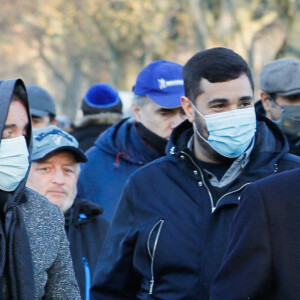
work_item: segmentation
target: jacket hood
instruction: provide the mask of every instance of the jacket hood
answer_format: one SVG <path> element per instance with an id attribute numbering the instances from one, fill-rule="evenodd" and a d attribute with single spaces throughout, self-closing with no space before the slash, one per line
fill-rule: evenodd
<path id="1" fill-rule="evenodd" d="M 29 164 L 30 160 L 32 148 L 32 139 L 31 135 L 32 131 L 31 119 L 30 115 L 29 108 L 28 98 L 25 86 L 21 79 L 10 79 L 6 80 L 0 81 L 0 105 L 1 109 L 0 120 L 0 142 L 1 144 L 1 139 L 8 112 L 13 96 L 14 92 L 17 87 L 23 88 L 24 92 L 23 99 L 19 99 L 25 106 L 27 113 L 29 122 L 28 123 L 28 128 L 27 132 L 26 139 L 29 155 Z M 30 169 L 30 165 L 28 170 L 23 180 L 19 184 L 15 190 L 11 193 L 15 202 L 20 202 L 23 194 L 28 175 Z"/>
<path id="2" fill-rule="evenodd" d="M 266 159 L 271 159 L 275 161 L 277 160 L 289 151 L 289 146 L 286 138 L 274 122 L 265 117 L 261 115 L 257 115 L 257 130 L 255 136 L 255 144 L 253 149 L 251 155 L 257 157 L 259 153 L 260 158 L 264 152 Z M 166 149 L 167 153 L 177 153 L 187 148 L 188 143 L 193 134 L 193 127 L 191 123 L 187 120 L 186 120 L 174 129 L 169 142 Z"/>
<path id="3" fill-rule="evenodd" d="M 151 161 L 161 156 L 155 151 L 144 143 L 138 136 L 135 127 L 135 120 L 130 117 L 121 120 L 117 123 L 112 126 L 102 133 L 95 142 L 95 146 L 101 150 L 108 153 L 117 158 L 121 155 L 123 160 L 124 159 L 134 164 L 142 165 Z"/>

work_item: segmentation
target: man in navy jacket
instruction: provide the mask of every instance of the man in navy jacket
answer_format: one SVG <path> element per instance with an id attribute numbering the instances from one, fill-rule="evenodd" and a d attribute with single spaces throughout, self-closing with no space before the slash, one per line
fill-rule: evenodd
<path id="1" fill-rule="evenodd" d="M 89 149 L 86 153 L 89 161 L 83 166 L 78 183 L 78 192 L 79 196 L 103 206 L 103 217 L 111 221 L 118 205 L 123 188 L 130 175 L 140 167 L 160 157 L 165 155 L 165 149 L 169 138 L 173 129 L 186 118 L 183 110 L 180 104 L 180 99 L 184 92 L 182 74 L 182 66 L 176 63 L 163 60 L 159 60 L 151 63 L 144 68 L 137 77 L 133 91 L 134 95 L 133 100 L 133 117 L 129 118 L 123 119 L 102 133 L 96 141 L 94 146 Z"/>
<path id="2" fill-rule="evenodd" d="M 185 93 L 181 101 L 188 118 L 173 131 L 168 147 L 168 155 L 143 167 L 132 175 L 125 187 L 121 201 L 103 246 L 95 272 L 91 293 L 92 299 L 202 299 L 208 299 L 211 283 L 219 267 L 226 248 L 229 229 L 243 189 L 252 182 L 278 172 L 300 167 L 300 159 L 288 153 L 288 145 L 283 135 L 273 122 L 263 117 L 256 120 L 253 97 L 253 81 L 248 65 L 238 54 L 227 48 L 213 48 L 196 54 L 186 64 L 183 69 Z"/>
<path id="3" fill-rule="evenodd" d="M 300 239 L 299 235 L 300 221 L 300 204 L 299 199 L 300 189 L 299 184 L 300 170 L 298 169 L 267 178 L 251 184 L 242 195 L 241 204 L 234 219 L 227 250 L 220 270 L 212 287 L 211 300 L 234 300 L 247 299 L 298 300 L 300 293 L 300 261 L 299 257 L 300 249 Z"/>

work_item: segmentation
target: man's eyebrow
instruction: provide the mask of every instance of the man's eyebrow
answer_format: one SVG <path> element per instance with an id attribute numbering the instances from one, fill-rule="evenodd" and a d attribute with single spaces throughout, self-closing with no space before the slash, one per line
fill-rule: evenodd
<path id="1" fill-rule="evenodd" d="M 8 124 L 6 125 L 5 123 L 3 130 L 8 129 L 15 128 L 16 126 L 16 124 Z"/>
<path id="2" fill-rule="evenodd" d="M 224 104 L 229 102 L 229 100 L 225 98 L 215 98 L 210 100 L 206 103 L 209 105 L 212 105 L 216 103 L 220 103 Z M 251 96 L 244 96 L 240 98 L 239 101 L 253 100 L 253 97 Z"/>
<path id="3" fill-rule="evenodd" d="M 253 100 L 253 97 L 251 96 L 244 96 L 240 98 L 239 101 L 252 100 Z"/>
<path id="4" fill-rule="evenodd" d="M 207 102 L 207 104 L 211 105 L 217 103 L 228 103 L 229 101 L 228 99 L 224 98 L 216 98 L 212 99 Z"/>

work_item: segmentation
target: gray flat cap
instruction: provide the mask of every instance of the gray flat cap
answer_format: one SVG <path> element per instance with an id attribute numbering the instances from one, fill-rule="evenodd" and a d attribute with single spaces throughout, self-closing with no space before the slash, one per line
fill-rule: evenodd
<path id="1" fill-rule="evenodd" d="M 295 59 L 291 58 L 283 58 L 281 59 L 275 60 L 268 64 L 263 67 L 260 76 L 260 89 L 264 92 L 270 93 L 274 93 L 280 96 L 288 96 L 300 93 L 300 60 Z"/>

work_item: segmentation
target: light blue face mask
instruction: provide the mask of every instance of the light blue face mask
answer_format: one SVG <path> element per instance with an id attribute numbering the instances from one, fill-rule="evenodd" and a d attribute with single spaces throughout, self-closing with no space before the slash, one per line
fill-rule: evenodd
<path id="1" fill-rule="evenodd" d="M 29 161 L 28 159 L 29 155 L 27 146 L 26 141 L 24 136 L 8 139 L 2 139 L 0 146 L 0 190 L 7 191 L 14 191 L 25 176 L 29 167 Z"/>
<path id="2" fill-rule="evenodd" d="M 203 116 L 193 104 L 194 109 L 201 117 L 205 119 L 207 130 L 209 134 L 208 138 L 206 139 L 201 135 L 195 124 L 193 125 L 198 136 L 210 145 L 210 147 L 223 156 L 231 158 L 236 158 L 246 151 L 254 137 L 256 129 L 256 117 L 254 107 L 245 108 L 243 109 L 237 109 L 224 112 L 207 115 Z"/>

